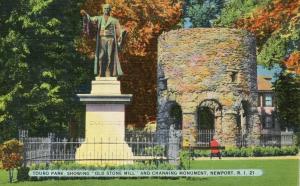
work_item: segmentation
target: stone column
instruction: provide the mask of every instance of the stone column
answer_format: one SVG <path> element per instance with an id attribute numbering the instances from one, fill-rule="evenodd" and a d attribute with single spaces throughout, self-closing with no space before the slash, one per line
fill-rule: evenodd
<path id="1" fill-rule="evenodd" d="M 198 134 L 197 125 L 195 121 L 195 118 L 194 113 L 184 113 L 183 111 L 183 125 L 182 132 L 183 146 L 186 147 L 190 146 L 195 146 L 197 141 Z"/>
<path id="2" fill-rule="evenodd" d="M 121 94 L 120 89 L 120 82 L 114 77 L 97 77 L 95 81 L 92 81 L 92 87 L 91 94 L 78 94 L 80 101 L 86 104 L 86 121 L 85 140 L 83 144 L 77 149 L 75 158 L 78 163 L 89 164 L 111 165 L 132 163 L 133 155 L 131 149 L 125 141 L 125 104 L 130 104 L 133 95 L 127 94 Z"/>
<path id="3" fill-rule="evenodd" d="M 236 146 L 237 134 L 238 129 L 237 122 L 237 114 L 236 112 L 231 110 L 228 110 L 224 113 L 222 123 L 223 132 L 222 145 L 227 147 Z"/>
<path id="4" fill-rule="evenodd" d="M 245 112 L 243 108 L 242 107 L 239 111 L 240 120 L 242 121 L 240 121 L 241 127 L 241 134 L 246 134 L 246 128 L 247 130 L 246 121 L 246 116 L 244 116 Z"/>
<path id="5" fill-rule="evenodd" d="M 220 109 L 216 109 L 215 114 L 215 131 L 214 138 L 218 140 L 221 144 L 222 142 L 223 131 L 222 126 L 222 110 Z"/>
<path id="6" fill-rule="evenodd" d="M 262 127 L 261 124 L 257 109 L 257 107 L 251 107 L 251 111 L 250 124 L 251 131 L 248 133 L 252 134 L 249 136 L 249 141 L 251 146 L 259 146 L 260 144 L 260 139 Z"/>

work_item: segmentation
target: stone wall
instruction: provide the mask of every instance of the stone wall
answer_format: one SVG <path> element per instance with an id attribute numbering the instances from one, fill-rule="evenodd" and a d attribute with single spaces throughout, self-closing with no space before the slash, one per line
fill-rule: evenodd
<path id="1" fill-rule="evenodd" d="M 247 134 L 247 141 L 252 144 L 256 143 L 260 132 L 260 122 L 257 115 L 256 107 L 257 103 L 256 60 L 256 50 L 255 39 L 248 33 L 241 30 L 222 28 L 196 28 L 192 29 L 186 29 L 174 30 L 163 34 L 159 37 L 158 52 L 158 111 L 157 115 L 158 129 L 165 129 L 170 127 L 170 115 L 169 111 L 173 104 L 180 104 L 182 111 L 182 117 L 183 139 L 184 145 L 195 144 L 197 140 L 198 131 L 197 114 L 198 107 L 208 107 L 213 111 L 215 118 L 215 136 L 223 144 L 227 146 L 235 146 L 237 139 L 237 134 L 240 132 Z"/>

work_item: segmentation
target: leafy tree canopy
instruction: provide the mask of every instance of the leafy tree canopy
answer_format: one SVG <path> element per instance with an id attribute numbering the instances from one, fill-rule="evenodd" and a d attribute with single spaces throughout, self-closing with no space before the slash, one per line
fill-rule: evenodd
<path id="1" fill-rule="evenodd" d="M 300 120 L 300 103 L 299 105 L 300 99 L 300 77 L 298 77 L 294 74 L 281 72 L 278 77 L 278 78 L 274 84 L 275 93 L 276 99 L 276 103 L 278 111 L 278 116 L 280 124 L 283 129 L 286 127 L 298 131 L 300 130 L 300 124 L 299 126 Z"/>
<path id="2" fill-rule="evenodd" d="M 299 55 L 298 55 L 300 48 L 300 17 L 299 11 L 300 5 L 300 1 L 296 0 L 277 0 L 273 1 L 269 0 L 264 0 L 260 1 L 254 0 L 233 0 L 228 3 L 222 11 L 220 18 L 215 23 L 216 26 L 222 26 L 238 28 L 247 30 L 253 33 L 257 39 L 258 55 L 258 63 L 270 68 L 272 68 L 275 64 L 284 65 L 290 72 L 298 74 L 300 73 L 299 66 Z"/>
<path id="3" fill-rule="evenodd" d="M 89 67 L 76 51 L 74 45 L 76 37 L 80 35 L 79 13 L 80 1 L 66 0 L 62 1 L 56 0 L 2 0 L 0 3 L 0 23 L 1 27 L 0 38 L 0 130 L 2 140 L 17 136 L 17 129 L 28 129 L 35 135 L 42 135 L 50 132 L 65 132 L 71 116 L 75 113 L 75 93 L 79 85 L 92 77 L 88 76 Z"/>
<path id="4" fill-rule="evenodd" d="M 186 16 L 189 17 L 192 24 L 192 27 L 211 27 L 214 20 L 220 16 L 220 14 L 225 2 L 225 0 L 187 0 L 186 11 Z"/>

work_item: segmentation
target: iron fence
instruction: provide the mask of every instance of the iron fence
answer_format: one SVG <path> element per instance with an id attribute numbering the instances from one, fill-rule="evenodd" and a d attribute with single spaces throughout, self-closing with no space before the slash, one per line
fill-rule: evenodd
<path id="1" fill-rule="evenodd" d="M 215 130 L 211 129 L 201 129 L 203 130 L 199 130 L 197 144 L 200 147 L 208 147 L 210 146 L 210 142 L 215 134 Z"/>
<path id="2" fill-rule="evenodd" d="M 276 146 L 280 147 L 285 146 L 290 146 L 294 145 L 296 140 L 293 132 L 289 131 L 279 131 L 265 132 L 263 130 L 259 138 L 260 147 L 261 146 Z M 201 147 L 209 147 L 211 139 L 213 138 L 215 134 L 215 130 L 211 129 L 201 129 L 203 130 L 199 130 L 198 136 L 197 145 Z M 236 146 L 239 147 L 246 147 L 250 145 L 249 136 L 246 134 L 240 133 L 236 133 L 235 136 L 236 142 Z"/>
<path id="3" fill-rule="evenodd" d="M 48 163 L 56 161 L 83 162 L 90 164 L 94 164 L 97 163 L 102 164 L 104 163 L 122 165 L 130 162 L 149 161 L 166 161 L 177 164 L 179 159 L 180 143 L 180 138 L 175 138 L 173 134 L 179 131 L 172 131 L 161 131 L 158 133 L 154 132 L 136 131 L 126 131 L 125 141 L 121 141 L 118 139 L 107 138 L 89 139 L 77 138 L 79 139 L 56 138 L 52 135 L 45 137 L 29 137 L 27 132 L 19 132 L 20 139 L 24 145 L 24 164 L 27 165 L 43 163 Z M 163 135 L 166 139 L 163 144 L 160 140 Z M 78 149 L 83 146 L 85 146 L 84 150 L 79 151 Z"/>
<path id="4" fill-rule="evenodd" d="M 239 147 L 246 147 L 250 145 L 249 142 L 249 140 L 247 134 L 239 133 L 236 135 L 236 146 Z"/>
<path id="5" fill-rule="evenodd" d="M 260 145 L 263 146 L 276 146 L 280 147 L 285 146 L 291 146 L 295 144 L 295 137 L 293 132 L 287 131 L 280 131 L 276 132 L 264 132 L 261 134 L 260 141 Z"/>
<path id="6" fill-rule="evenodd" d="M 24 164 L 41 163 L 49 163 L 55 161 L 71 161 L 76 162 L 83 161 L 91 163 L 96 162 L 120 162 L 116 164 L 125 164 L 129 162 L 146 161 L 152 160 L 167 161 L 176 164 L 178 163 L 180 149 L 182 140 L 181 135 L 181 131 L 175 130 L 162 130 L 155 132 L 138 131 L 126 131 L 124 141 L 120 141 L 117 139 L 108 138 L 102 139 L 85 139 L 81 138 L 75 139 L 59 138 L 55 138 L 54 134 L 50 134 L 46 137 L 29 137 L 27 131 L 19 131 L 19 137 L 24 145 Z M 271 132 L 267 133 L 262 133 L 260 137 L 260 146 L 276 146 L 280 147 L 293 145 L 295 140 L 293 132 Z M 197 142 L 198 147 L 209 147 L 211 139 L 215 134 L 215 130 L 200 130 Z M 236 134 L 236 147 L 247 147 L 249 141 L 246 134 Z M 86 146 L 86 150 L 79 151 L 78 149 L 82 146 Z"/>

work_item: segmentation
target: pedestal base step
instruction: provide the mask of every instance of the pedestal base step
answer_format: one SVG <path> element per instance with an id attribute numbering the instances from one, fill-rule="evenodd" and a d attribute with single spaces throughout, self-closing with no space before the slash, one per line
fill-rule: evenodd
<path id="1" fill-rule="evenodd" d="M 108 165 L 116 165 L 133 164 L 133 161 L 134 157 L 131 148 L 124 142 L 125 143 L 111 144 L 88 144 L 84 143 L 77 149 L 75 157 L 76 163 L 82 164 L 95 165 L 101 165 L 105 166 Z"/>

